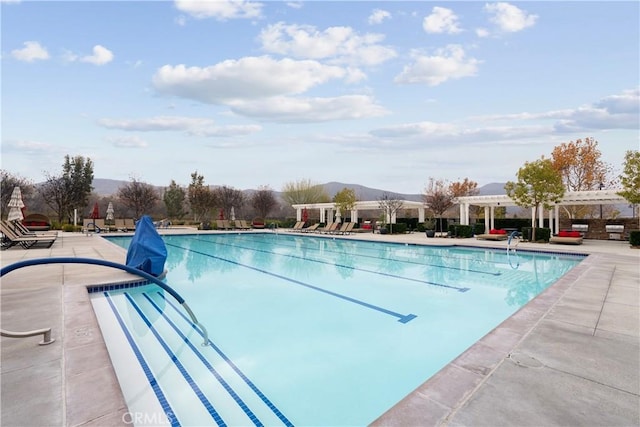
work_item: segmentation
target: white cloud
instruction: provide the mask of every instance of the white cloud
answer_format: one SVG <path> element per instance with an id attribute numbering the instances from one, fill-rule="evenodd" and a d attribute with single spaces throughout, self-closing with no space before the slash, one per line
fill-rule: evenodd
<path id="1" fill-rule="evenodd" d="M 113 146 L 123 148 L 144 148 L 148 146 L 147 142 L 141 138 L 137 136 L 122 136 L 118 137 L 110 137 L 106 140 L 111 143 Z"/>
<path id="2" fill-rule="evenodd" d="M 27 140 L 19 140 L 17 141 L 3 141 L 2 146 L 3 152 L 20 152 L 24 154 L 41 154 L 44 152 L 55 152 L 59 148 L 51 144 L 37 141 Z"/>
<path id="3" fill-rule="evenodd" d="M 303 6 L 303 2 L 301 1 L 290 1 L 286 3 L 288 7 L 295 9 L 301 9 Z"/>
<path id="4" fill-rule="evenodd" d="M 335 63 L 348 63 L 354 65 L 376 65 L 395 57 L 397 53 L 392 49 L 380 44 L 384 39 L 384 35 L 369 33 L 361 35 L 350 27 L 330 27 L 321 32 L 313 26 L 307 25 L 290 25 L 280 22 L 264 28 L 258 38 L 262 45 L 262 49 L 267 52 L 299 58 L 318 59 L 326 59 L 331 60 Z"/>
<path id="5" fill-rule="evenodd" d="M 491 15 L 489 19 L 494 24 L 502 31 L 507 32 L 517 32 L 532 26 L 536 23 L 538 16 L 527 12 L 511 4 L 503 2 L 497 2 L 499 3 L 486 4 L 484 7 L 485 11 Z"/>
<path id="6" fill-rule="evenodd" d="M 199 19 L 213 18 L 222 21 L 232 19 L 249 19 L 261 17 L 263 4 L 262 3 L 243 0 L 217 0 L 213 1 L 193 0 L 176 0 L 175 5 L 177 9 Z"/>
<path id="7" fill-rule="evenodd" d="M 385 19 L 391 19 L 391 13 L 385 10 L 379 9 L 374 9 L 371 14 L 368 18 L 368 23 L 371 25 L 381 24 Z"/>
<path id="8" fill-rule="evenodd" d="M 110 119 L 106 118 L 98 120 L 98 124 L 103 127 L 111 129 L 116 129 L 128 131 L 139 131 L 143 132 L 150 131 L 176 131 L 191 130 L 213 126 L 215 122 L 211 119 L 186 117 L 164 116 L 142 119 Z"/>
<path id="9" fill-rule="evenodd" d="M 475 31 L 477 36 L 481 38 L 485 38 L 489 36 L 490 34 L 490 32 L 485 28 L 477 28 Z"/>
<path id="10" fill-rule="evenodd" d="M 424 18 L 423 23 L 423 28 L 426 33 L 441 33 L 454 34 L 462 31 L 458 24 L 458 18 L 452 10 L 437 6 L 432 9 L 432 13 Z"/>
<path id="11" fill-rule="evenodd" d="M 210 127 L 212 128 L 193 130 L 188 133 L 195 136 L 212 137 L 228 137 L 249 135 L 258 132 L 262 130 L 262 127 L 258 125 L 228 125 L 230 126 Z"/>
<path id="12" fill-rule="evenodd" d="M 324 83 L 330 80 L 350 77 L 349 73 L 341 67 L 324 65 L 316 61 L 307 60 L 297 61 L 290 59 L 275 60 L 267 56 L 260 57 L 247 57 L 236 60 L 227 60 L 208 67 L 187 67 L 183 65 L 172 66 L 166 65 L 160 68 L 153 77 L 153 84 L 160 93 L 193 99 L 206 103 L 225 103 L 235 99 L 256 99 L 274 96 L 297 94 L 302 93 L 317 85 Z"/>
<path id="13" fill-rule="evenodd" d="M 16 59 L 22 61 L 29 62 L 33 62 L 37 60 L 44 60 L 49 59 L 49 55 L 47 50 L 36 41 L 27 41 L 23 43 L 25 48 L 13 50 L 10 54 Z"/>
<path id="14" fill-rule="evenodd" d="M 96 65 L 103 65 L 108 63 L 112 61 L 114 57 L 112 52 L 106 48 L 100 45 L 93 46 L 93 55 L 88 55 L 81 58 L 80 59 L 81 62 L 85 62 L 90 63 Z"/>
<path id="15" fill-rule="evenodd" d="M 232 104 L 232 111 L 237 114 L 262 120 L 284 123 L 319 122 L 339 120 L 348 120 L 383 116 L 388 113 L 385 109 L 376 103 L 372 97 L 361 95 L 349 95 L 330 98 L 303 98 L 277 97 L 248 102 L 237 102 Z"/>
<path id="16" fill-rule="evenodd" d="M 414 51 L 412 55 L 414 62 L 404 67 L 403 71 L 393 80 L 397 83 L 411 84 L 422 83 L 432 86 L 436 86 L 451 79 L 457 79 L 476 75 L 480 61 L 473 58 L 466 58 L 464 50 L 460 45 L 450 45 L 446 47 L 437 50 L 433 56 L 428 56 Z"/>

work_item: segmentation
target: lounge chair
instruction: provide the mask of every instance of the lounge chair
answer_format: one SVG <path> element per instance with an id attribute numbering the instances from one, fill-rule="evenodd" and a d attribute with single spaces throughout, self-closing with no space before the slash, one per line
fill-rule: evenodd
<path id="1" fill-rule="evenodd" d="M 329 234 L 334 232 L 338 229 L 339 225 L 339 223 L 335 222 L 331 223 L 327 223 L 325 227 L 319 231 L 324 234 Z"/>
<path id="2" fill-rule="evenodd" d="M 304 228 L 300 231 L 305 232 L 313 232 L 317 230 L 320 224 L 321 223 L 317 223 L 305 228 Z"/>
<path id="3" fill-rule="evenodd" d="M 351 233 L 355 225 L 355 222 L 347 222 L 349 223 L 344 223 L 342 227 L 335 233 L 337 234 L 346 235 Z"/>
<path id="4" fill-rule="evenodd" d="M 247 230 L 251 228 L 246 222 L 246 220 L 236 220 L 235 223 L 236 228 L 243 230 Z"/>
<path id="5" fill-rule="evenodd" d="M 506 231 L 506 230 L 493 229 L 488 232 L 490 233 L 475 235 L 476 239 L 498 241 L 507 240 L 509 236 L 508 235 Z"/>
<path id="6" fill-rule="evenodd" d="M 303 231 L 302 230 L 305 224 L 305 221 L 299 221 L 293 226 L 292 231 L 297 232 Z"/>
<path id="7" fill-rule="evenodd" d="M 104 219 L 98 219 L 84 218 L 83 221 L 83 232 L 85 233 L 94 232 L 98 233 L 102 231 L 109 231 L 105 225 Z"/>
<path id="8" fill-rule="evenodd" d="M 227 230 L 231 229 L 231 226 L 228 220 L 222 220 L 218 219 L 217 221 L 216 219 L 216 229 L 219 230 Z"/>
<path id="9" fill-rule="evenodd" d="M 51 247 L 57 238 L 57 236 L 21 236 L 16 234 L 4 221 L 0 223 L 0 231 L 2 234 L 2 238 L 1 249 L 7 249 L 14 246 L 19 245 L 26 249 L 42 247 L 47 248 Z"/>
<path id="10" fill-rule="evenodd" d="M 126 228 L 124 219 L 115 219 L 114 222 L 114 226 L 117 231 L 127 231 L 127 228 Z"/>
<path id="11" fill-rule="evenodd" d="M 564 244 L 579 245 L 583 243 L 583 239 L 581 233 L 578 231 L 560 231 L 557 235 L 553 236 L 549 239 L 549 243 Z"/>
<path id="12" fill-rule="evenodd" d="M 57 231 L 33 231 L 29 230 L 26 226 L 19 221 L 6 221 L 5 224 L 11 227 L 16 234 L 20 236 L 31 236 L 50 237 L 59 235 Z"/>
<path id="13" fill-rule="evenodd" d="M 126 231 L 135 231 L 136 227 L 134 220 L 130 218 L 125 218 L 124 220 L 124 224 Z"/>

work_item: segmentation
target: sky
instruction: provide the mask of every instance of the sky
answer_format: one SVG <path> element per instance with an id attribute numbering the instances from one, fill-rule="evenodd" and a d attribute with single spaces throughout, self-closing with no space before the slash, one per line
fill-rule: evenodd
<path id="1" fill-rule="evenodd" d="M 517 170 L 526 163 L 547 156 L 560 144 L 593 136 L 605 160 L 620 174 L 625 151 L 640 149 L 640 1 L 563 2 L 311 1 L 13 1 L 1 0 L 1 168 L 37 183 L 61 173 L 65 155 L 90 157 L 96 178 L 143 181 L 154 185 L 189 184 L 193 172 L 203 176 L 206 184 L 252 189 L 265 186 L 280 192 L 284 184 L 306 180 L 319 184 L 334 181 L 408 194 L 423 193 L 430 178 L 456 181 L 468 178 L 482 185 L 516 179 Z"/>

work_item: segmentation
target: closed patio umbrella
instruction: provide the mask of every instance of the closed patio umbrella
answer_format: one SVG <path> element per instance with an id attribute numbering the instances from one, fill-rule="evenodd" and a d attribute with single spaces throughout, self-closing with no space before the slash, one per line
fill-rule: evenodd
<path id="1" fill-rule="evenodd" d="M 20 221 L 24 218 L 22 210 L 25 206 L 22 199 L 21 191 L 20 187 L 16 186 L 13 190 L 8 206 L 10 209 L 8 215 L 8 221 Z"/>
<path id="2" fill-rule="evenodd" d="M 308 220 L 308 211 L 306 207 L 304 207 L 302 213 L 302 221 L 304 221 L 306 223 Z"/>
<path id="3" fill-rule="evenodd" d="M 230 212 L 230 219 L 231 221 L 235 221 L 235 211 L 233 206 L 232 205 Z"/>
<path id="4" fill-rule="evenodd" d="M 114 219 L 114 210 L 112 202 L 109 202 L 108 207 L 106 211 L 106 220 L 110 220 L 110 221 Z"/>

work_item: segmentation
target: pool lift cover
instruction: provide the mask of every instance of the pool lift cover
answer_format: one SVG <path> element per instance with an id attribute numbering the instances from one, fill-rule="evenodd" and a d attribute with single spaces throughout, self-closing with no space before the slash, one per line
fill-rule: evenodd
<path id="1" fill-rule="evenodd" d="M 136 223 L 136 227 L 134 235 L 127 252 L 126 263 L 127 266 L 138 269 L 157 277 L 161 275 L 164 271 L 164 266 L 167 256 L 167 250 L 163 240 L 156 230 L 154 225 L 150 217 L 145 215 Z"/>

